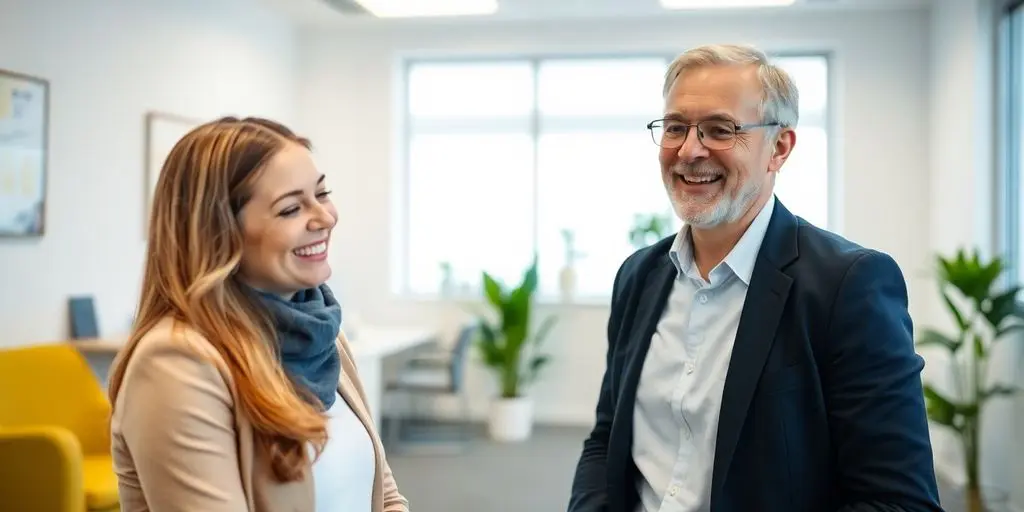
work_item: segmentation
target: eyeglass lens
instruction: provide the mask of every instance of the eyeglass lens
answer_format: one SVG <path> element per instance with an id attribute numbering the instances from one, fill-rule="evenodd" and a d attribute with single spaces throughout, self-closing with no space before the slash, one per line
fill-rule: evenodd
<path id="1" fill-rule="evenodd" d="M 736 133 L 733 123 L 719 120 L 706 120 L 697 124 L 698 136 L 705 147 L 712 150 L 721 150 L 728 149 L 733 143 Z M 691 126 L 680 121 L 664 120 L 653 123 L 651 129 L 654 142 L 660 146 L 667 148 L 676 148 L 681 147 L 689 133 Z"/>

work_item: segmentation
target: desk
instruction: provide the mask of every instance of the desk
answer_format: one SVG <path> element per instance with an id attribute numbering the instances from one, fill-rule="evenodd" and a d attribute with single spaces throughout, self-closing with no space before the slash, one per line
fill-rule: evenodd
<path id="1" fill-rule="evenodd" d="M 349 338 L 349 342 L 367 398 L 367 405 L 377 425 L 378 431 L 382 428 L 382 401 L 385 384 L 382 368 L 384 358 L 433 342 L 438 338 L 438 332 L 433 329 L 367 326 L 360 326 Z"/>
<path id="2" fill-rule="evenodd" d="M 80 351 L 85 354 L 103 354 L 113 356 L 120 351 L 124 344 L 125 340 L 115 339 L 73 339 L 68 342 L 72 344 Z"/>
<path id="3" fill-rule="evenodd" d="M 385 384 L 382 368 L 384 358 L 433 342 L 438 338 L 438 332 L 432 329 L 420 328 L 361 326 L 349 336 L 349 341 L 367 398 L 367 405 L 379 428 L 381 428 L 382 410 L 381 406 Z M 84 354 L 114 356 L 122 349 L 124 340 L 114 339 L 78 339 L 69 341 Z"/>

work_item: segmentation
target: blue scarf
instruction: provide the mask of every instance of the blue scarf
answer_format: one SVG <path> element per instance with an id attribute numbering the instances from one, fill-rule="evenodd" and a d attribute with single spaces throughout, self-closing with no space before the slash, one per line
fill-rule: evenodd
<path id="1" fill-rule="evenodd" d="M 340 376 L 340 355 L 335 344 L 340 328 L 342 315 L 341 308 L 328 286 L 324 285 L 300 291 L 290 301 L 271 294 L 260 292 L 259 296 L 273 318 L 277 333 L 281 362 L 285 371 L 296 384 L 306 389 L 318 398 L 325 410 L 330 409 L 335 400 Z"/>

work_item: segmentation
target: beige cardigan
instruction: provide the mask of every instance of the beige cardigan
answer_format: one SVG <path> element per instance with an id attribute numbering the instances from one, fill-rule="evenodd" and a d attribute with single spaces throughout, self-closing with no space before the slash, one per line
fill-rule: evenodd
<path id="1" fill-rule="evenodd" d="M 207 339 L 182 324 L 166 318 L 141 339 L 132 355 L 116 402 L 111 427 L 113 459 L 118 479 L 122 512 L 314 512 L 314 492 L 312 479 L 283 484 L 273 481 L 268 470 L 256 458 L 252 424 L 235 408 L 236 394 L 225 362 Z M 376 467 L 371 512 L 408 512 L 408 501 L 399 493 L 371 418 L 346 337 L 341 333 L 338 339 L 342 368 L 338 391 L 368 430 L 376 452 Z"/>

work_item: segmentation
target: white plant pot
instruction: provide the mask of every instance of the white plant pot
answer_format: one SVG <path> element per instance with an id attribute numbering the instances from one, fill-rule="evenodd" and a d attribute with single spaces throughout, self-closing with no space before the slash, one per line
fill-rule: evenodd
<path id="1" fill-rule="evenodd" d="M 521 397 L 517 398 L 503 398 L 495 399 L 491 404 L 489 419 L 489 434 L 493 440 L 501 442 L 517 442 L 526 440 L 531 436 L 533 424 L 533 400 L 529 397 Z"/>
<path id="2" fill-rule="evenodd" d="M 577 276 L 574 268 L 570 266 L 566 266 L 561 269 L 559 279 L 559 283 L 562 300 L 570 303 L 575 296 Z"/>

